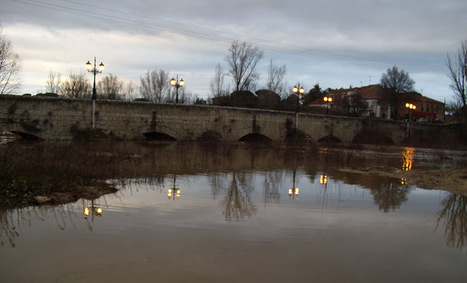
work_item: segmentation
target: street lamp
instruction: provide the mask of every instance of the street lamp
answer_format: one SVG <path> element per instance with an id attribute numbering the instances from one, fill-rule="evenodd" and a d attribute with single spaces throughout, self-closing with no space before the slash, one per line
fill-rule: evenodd
<path id="1" fill-rule="evenodd" d="M 97 68 L 96 63 L 96 57 L 94 57 L 94 66 L 91 65 L 90 61 L 86 62 L 86 67 L 87 71 L 93 73 L 93 85 L 92 104 L 92 127 L 94 130 L 95 126 L 95 101 L 97 97 L 96 92 L 96 74 L 98 73 L 102 73 L 104 69 L 104 64 L 101 62 Z"/>
<path id="2" fill-rule="evenodd" d="M 409 111 L 408 115 L 407 126 L 407 138 L 411 137 L 410 136 L 410 123 L 413 118 L 413 110 L 417 109 L 416 108 L 416 106 L 414 104 L 410 103 L 406 103 L 405 106 L 408 110 Z"/>
<path id="3" fill-rule="evenodd" d="M 176 89 L 176 104 L 178 104 L 178 90 L 179 88 L 184 86 L 184 81 L 182 78 L 179 82 L 178 78 L 178 74 L 177 77 L 177 79 L 172 78 L 170 82 L 172 86 L 174 86 Z"/>
<path id="4" fill-rule="evenodd" d="M 327 104 L 326 107 L 326 113 L 328 116 L 329 112 L 329 105 L 333 100 L 333 98 L 331 97 L 325 96 L 323 99 L 326 104 Z"/>
<path id="5" fill-rule="evenodd" d="M 415 108 L 417 107 L 413 104 L 411 103 L 407 103 L 406 102 L 405 107 L 408 108 L 409 112 L 409 120 L 412 120 L 413 118 L 413 110 L 417 109 Z"/>
<path id="6" fill-rule="evenodd" d="M 299 85 L 298 86 L 294 86 L 292 90 L 293 92 L 293 94 L 297 95 L 296 113 L 295 122 L 295 128 L 297 131 L 298 123 L 298 119 L 299 105 L 300 95 L 303 95 L 305 92 L 304 88 Z"/>

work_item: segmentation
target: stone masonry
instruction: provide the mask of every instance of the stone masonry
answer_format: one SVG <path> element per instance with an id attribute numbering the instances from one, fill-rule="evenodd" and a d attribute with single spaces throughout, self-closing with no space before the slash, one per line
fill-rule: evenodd
<path id="1" fill-rule="evenodd" d="M 96 128 L 101 130 L 111 138 L 127 140 L 149 133 L 157 133 L 167 135 L 176 140 L 195 140 L 205 135 L 218 137 L 222 141 L 237 141 L 248 135 L 260 135 L 275 141 L 284 141 L 294 131 L 296 114 L 292 112 L 199 105 L 183 105 L 103 100 L 96 100 Z M 92 128 L 92 103 L 90 99 L 75 99 L 0 95 L 0 131 L 27 134 L 46 140 L 73 140 L 77 132 Z M 411 124 L 407 131 L 407 123 L 395 121 L 299 113 L 298 118 L 298 130 L 313 141 L 328 139 L 344 142 L 353 142 L 355 138 L 363 133 L 382 135 L 396 144 L 404 142 L 409 134 L 428 138 L 432 135 L 442 135 L 455 137 L 455 133 L 442 125 L 420 124 Z"/>

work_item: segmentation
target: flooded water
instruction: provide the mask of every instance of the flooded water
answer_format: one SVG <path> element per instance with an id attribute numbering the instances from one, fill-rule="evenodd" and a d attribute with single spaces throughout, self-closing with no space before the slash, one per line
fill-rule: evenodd
<path id="1" fill-rule="evenodd" d="M 423 170 L 437 168 L 466 168 L 467 156 L 465 152 L 426 150 L 410 148 L 322 149 L 316 152 L 285 150 L 266 150 L 237 147 L 226 149 L 201 148 L 171 144 L 164 147 L 145 147 L 139 166 L 153 168 L 155 173 L 139 178 L 116 178 L 108 181 L 117 185 L 119 193 L 104 196 L 92 201 L 83 199 L 66 205 L 31 207 L 3 211 L 1 217 L 0 277 L 2 282 L 305 282 L 467 282 L 467 197 L 437 190 L 427 190 L 412 185 L 402 178 L 378 177 L 345 172 L 340 169 L 382 166 L 407 170 Z"/>

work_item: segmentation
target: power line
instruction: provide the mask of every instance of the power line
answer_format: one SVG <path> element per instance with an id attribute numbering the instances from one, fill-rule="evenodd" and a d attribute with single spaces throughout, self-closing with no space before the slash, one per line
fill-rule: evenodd
<path id="1" fill-rule="evenodd" d="M 288 44 L 279 44 L 275 41 L 259 38 L 249 35 L 241 35 L 198 26 L 185 24 L 170 20 L 164 19 L 159 20 L 145 16 L 139 15 L 105 7 L 89 4 L 85 4 L 70 0 L 63 0 L 61 1 L 72 5 L 63 5 L 37 0 L 12 0 L 12 1 L 40 8 L 91 18 L 105 19 L 116 23 L 133 26 L 137 27 L 144 30 L 152 30 L 157 29 L 176 33 L 197 38 L 225 42 L 229 43 L 234 40 L 241 38 L 245 39 L 263 49 L 298 56 L 310 58 L 326 58 L 331 59 L 338 58 L 347 59 L 350 57 L 339 54 L 328 55 L 321 51 L 309 49 L 305 50 L 301 47 Z M 105 12 L 103 13 L 93 12 L 92 9 L 96 9 Z M 87 10 L 79 7 L 90 8 Z"/>

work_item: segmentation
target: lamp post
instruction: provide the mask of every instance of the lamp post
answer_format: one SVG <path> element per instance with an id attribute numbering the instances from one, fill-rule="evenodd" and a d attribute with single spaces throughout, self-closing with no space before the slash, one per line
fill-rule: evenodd
<path id="1" fill-rule="evenodd" d="M 172 78 L 170 82 L 172 86 L 174 86 L 176 89 L 176 104 L 178 104 L 178 90 L 179 88 L 184 86 L 184 81 L 183 79 L 179 80 L 178 81 L 178 76 L 177 74 L 177 79 Z"/>
<path id="2" fill-rule="evenodd" d="M 104 64 L 101 62 L 97 68 L 96 63 L 96 57 L 94 57 L 94 65 L 92 66 L 89 60 L 86 64 L 86 67 L 87 71 L 93 73 L 93 85 L 92 104 L 92 127 L 94 130 L 95 126 L 95 101 L 97 97 L 96 90 L 96 74 L 98 73 L 102 73 L 104 69 Z"/>
<path id="3" fill-rule="evenodd" d="M 416 106 L 414 104 L 410 103 L 406 103 L 405 106 L 408 110 L 409 111 L 408 115 L 407 128 L 407 138 L 411 137 L 410 136 L 410 123 L 413 118 L 413 110 L 417 109 L 416 108 Z"/>
<path id="4" fill-rule="evenodd" d="M 412 120 L 413 118 L 413 110 L 417 109 L 415 108 L 417 107 L 413 104 L 411 103 L 407 103 L 406 102 L 405 107 L 408 108 L 409 112 L 409 120 Z"/>
<path id="5" fill-rule="evenodd" d="M 329 112 L 329 105 L 333 100 L 333 98 L 331 97 L 325 96 L 323 99 L 326 104 L 327 104 L 326 107 L 326 113 L 328 116 Z"/>
<path id="6" fill-rule="evenodd" d="M 295 122 L 295 128 L 297 131 L 298 125 L 298 119 L 299 105 L 300 95 L 303 95 L 305 92 L 304 88 L 299 86 L 301 85 L 299 83 L 297 88 L 297 86 L 294 86 L 292 90 L 293 92 L 293 94 L 297 95 L 296 113 Z"/>

